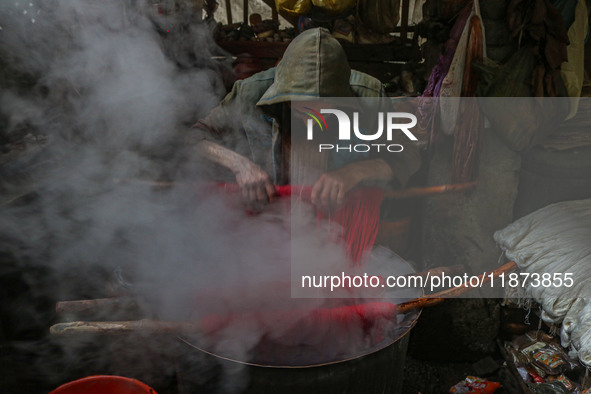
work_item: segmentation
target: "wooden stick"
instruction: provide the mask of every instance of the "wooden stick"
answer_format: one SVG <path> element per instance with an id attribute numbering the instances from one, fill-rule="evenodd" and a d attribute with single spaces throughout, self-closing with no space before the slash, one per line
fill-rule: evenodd
<path id="1" fill-rule="evenodd" d="M 384 194 L 384 198 L 391 199 L 400 199 L 429 196 L 453 192 L 458 192 L 470 190 L 475 188 L 477 182 L 471 182 L 469 183 L 449 184 L 436 186 L 424 187 L 418 187 L 396 190 L 386 190 Z"/>
<path id="2" fill-rule="evenodd" d="M 149 333 L 158 333 L 160 334 L 186 332 L 191 333 L 197 333 L 201 332 L 201 325 L 197 322 L 190 322 L 160 321 L 145 319 L 133 321 L 99 321 L 95 322 L 79 321 L 56 324 L 50 327 L 50 334 L 55 335 L 89 334 L 112 335 L 128 334 L 132 332 Z"/>
<path id="3" fill-rule="evenodd" d="M 456 275 L 465 272 L 465 267 L 461 264 L 457 264 L 459 265 L 437 267 L 421 272 L 408 274 L 404 275 L 405 277 L 416 276 L 426 277 L 429 276 L 439 276 L 444 273 L 448 275 Z"/>
<path id="4" fill-rule="evenodd" d="M 233 23 L 232 20 L 232 13 L 231 4 L 231 0 L 225 0 L 225 2 L 227 18 L 228 25 L 230 25 Z"/>
<path id="5" fill-rule="evenodd" d="M 398 310 L 403 313 L 422 308 L 436 305 L 442 303 L 447 298 L 452 298 L 457 297 L 475 288 L 467 284 L 464 286 L 460 286 L 445 290 L 409 301 L 398 305 Z M 478 276 L 483 286 L 491 281 L 491 277 L 496 278 L 502 274 L 505 274 L 511 272 L 517 268 L 516 264 L 512 261 L 488 273 Z"/>
<path id="6" fill-rule="evenodd" d="M 56 303 L 56 314 L 75 313 L 92 313 L 105 308 L 128 308 L 138 305 L 132 296 L 121 296 L 119 297 L 115 297 L 95 299 L 60 301 Z M 433 268 L 426 271 L 403 275 L 407 277 L 412 276 L 417 276 L 426 277 L 427 275 L 434 276 L 438 276 L 444 273 L 448 275 L 454 275 L 459 274 L 465 271 L 464 266 L 460 264 L 446 267 L 445 266 Z"/>
<path id="7" fill-rule="evenodd" d="M 96 299 L 65 301 L 56 302 L 56 313 L 60 314 L 67 313 L 91 312 L 97 309 L 108 307 L 116 307 L 121 308 L 130 307 L 136 304 L 133 298 L 129 297 L 125 297 L 116 297 Z"/>
<path id="8" fill-rule="evenodd" d="M 401 25 L 400 32 L 401 40 L 403 44 L 406 44 L 408 36 L 409 14 L 409 8 L 410 0 L 402 0 L 401 13 Z"/>
<path id="9" fill-rule="evenodd" d="M 120 296 L 118 297 L 64 301 L 58 301 L 56 304 L 56 313 L 60 314 L 69 313 L 92 312 L 102 308 L 115 307 L 122 308 L 135 306 L 136 302 L 133 297 L 127 296 Z M 448 275 L 456 275 L 466 271 L 465 270 L 464 266 L 460 264 L 452 266 L 444 266 L 432 268 L 428 270 L 416 273 L 412 273 L 404 275 L 405 277 L 416 276 L 426 277 L 427 276 L 438 276 L 444 273 Z"/>
<path id="10" fill-rule="evenodd" d="M 276 6 L 272 6 L 271 8 L 272 12 L 272 20 L 276 22 L 279 22 L 279 18 L 278 13 Z"/>
<path id="11" fill-rule="evenodd" d="M 133 332 L 157 334 L 178 333 L 202 333 L 204 325 L 199 322 L 175 321 L 159 321 L 144 319 L 135 321 L 116 321 L 110 322 L 106 321 L 98 322 L 77 321 L 73 322 L 55 324 L 50 329 L 51 335 L 91 334 L 112 335 L 127 334 Z M 406 313 L 415 310 L 440 304 L 447 298 L 456 297 L 473 289 L 475 287 L 465 286 L 460 286 L 416 299 L 398 305 L 397 312 L 402 313 Z M 515 262 L 510 262 L 489 273 L 479 276 L 479 280 L 482 280 L 483 285 L 491 281 L 491 272 L 494 279 L 504 273 L 508 273 L 514 270 L 516 266 Z"/>
<path id="12" fill-rule="evenodd" d="M 385 190 L 384 194 L 384 198 L 389 199 L 402 199 L 419 197 L 423 197 L 454 192 L 459 192 L 471 190 L 476 187 L 476 182 L 470 182 L 468 183 L 448 184 L 425 187 L 418 187 L 396 190 Z M 160 188 L 168 188 L 180 185 L 187 185 L 190 183 L 178 182 L 168 182 L 154 181 L 135 179 L 128 179 L 114 178 L 113 181 L 118 184 L 133 184 L 149 186 Z M 237 185 L 231 184 L 224 188 L 227 190 L 239 190 Z"/>

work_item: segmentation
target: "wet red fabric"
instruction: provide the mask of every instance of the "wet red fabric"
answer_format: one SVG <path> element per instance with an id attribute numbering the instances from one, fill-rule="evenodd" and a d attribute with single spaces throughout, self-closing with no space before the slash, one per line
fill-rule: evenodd
<path id="1" fill-rule="evenodd" d="M 331 214 L 317 213 L 317 217 L 319 221 L 333 221 L 339 224 L 342 229 L 341 239 L 345 244 L 347 255 L 350 256 L 357 266 L 362 264 L 367 252 L 373 248 L 376 239 L 379 226 L 380 212 L 380 208 L 383 197 L 383 190 L 378 188 L 365 188 L 356 190 L 349 195 L 343 206 Z"/>
<path id="2" fill-rule="evenodd" d="M 397 306 L 389 302 L 381 301 L 369 301 L 364 303 L 300 310 L 296 309 L 274 310 L 252 310 L 224 315 L 208 315 L 201 319 L 201 331 L 207 335 L 214 335 L 228 326 L 250 326 L 253 322 L 264 332 L 274 332 L 280 326 L 284 337 L 288 337 L 290 342 L 300 344 L 316 336 L 319 330 L 337 338 L 328 339 L 324 340 L 340 340 L 343 336 L 350 337 L 349 333 L 352 329 L 359 333 L 371 334 L 371 339 L 374 344 L 383 340 L 386 334 L 383 328 L 388 326 L 386 322 L 395 322 L 397 314 Z M 351 336 L 360 339 L 364 337 L 358 334 Z"/>
<path id="3" fill-rule="evenodd" d="M 334 299 L 335 304 L 327 300 L 325 307 L 314 309 L 301 308 L 289 295 L 290 283 L 269 283 L 264 287 L 279 298 L 286 297 L 286 308 L 282 310 L 272 310 L 245 305 L 226 315 L 208 314 L 201 319 L 202 331 L 207 334 L 212 335 L 231 325 L 243 326 L 247 322 L 254 322 L 265 331 L 274 332 L 278 321 L 284 329 L 288 326 L 286 334 L 294 343 L 303 343 L 316 335 L 319 329 L 327 334 L 326 342 L 349 338 L 363 338 L 358 335 L 347 333 L 351 330 L 361 330 L 367 334 L 371 333 L 372 341 L 378 342 L 384 339 L 382 325 L 386 322 L 395 322 L 397 311 L 396 305 L 389 302 L 371 300 L 361 303 Z M 360 188 L 350 193 L 342 206 L 331 214 L 316 212 L 319 226 L 328 227 L 328 231 L 334 234 L 337 242 L 344 242 L 347 254 L 356 265 L 362 264 L 367 252 L 371 250 L 376 240 L 379 224 L 381 204 L 384 192 L 378 188 Z M 276 186 L 277 196 L 286 198 L 296 196 L 311 204 L 311 187 L 306 186 L 288 185 Z M 238 297 L 244 298 L 245 294 L 257 294 L 258 290 L 248 289 L 234 289 L 225 297 L 217 292 L 216 299 L 225 298 L 230 302 Z M 226 192 L 235 193 L 241 191 L 236 184 L 219 184 Z M 201 294 L 198 299 L 209 298 Z"/>
<path id="4" fill-rule="evenodd" d="M 346 252 L 357 265 L 362 265 L 365 253 L 373 248 L 376 239 L 379 226 L 380 210 L 384 192 L 379 188 L 361 188 L 351 192 L 342 206 L 333 212 L 329 213 L 317 212 L 318 224 L 329 223 L 328 229 L 338 235 L 338 239 L 345 243 Z M 297 196 L 307 202 L 311 202 L 311 186 L 286 185 L 275 187 L 279 197 Z M 220 184 L 227 192 L 239 192 L 238 184 Z M 336 226 L 330 226 L 333 222 Z"/>

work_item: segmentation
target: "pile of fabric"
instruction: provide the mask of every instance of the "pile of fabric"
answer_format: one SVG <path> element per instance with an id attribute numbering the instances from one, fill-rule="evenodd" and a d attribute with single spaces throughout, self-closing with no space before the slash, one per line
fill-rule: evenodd
<path id="1" fill-rule="evenodd" d="M 470 3 L 456 18 L 438 63 L 433 69 L 422 97 L 442 99 L 425 101 L 421 108 L 421 127 L 430 132 L 430 142 L 437 142 L 447 135 L 454 135 L 454 146 L 452 179 L 458 183 L 476 179 L 479 145 L 484 116 L 505 144 L 513 151 L 523 152 L 543 142 L 557 127 L 546 127 L 574 117 L 577 112 L 584 79 L 584 44 L 588 34 L 588 10 L 585 0 L 510 0 L 505 10 L 494 13 L 487 4 L 488 14 L 498 18 L 492 23 L 481 18 L 479 0 Z M 528 98 L 520 100 L 520 108 L 511 100 L 479 100 L 479 108 L 468 100 L 457 98 L 470 96 Z M 506 53 L 499 63 L 489 59 L 486 38 L 490 37 L 495 45 Z M 565 97 L 562 101 L 536 100 L 537 97 Z M 488 33 L 484 26 L 492 27 Z"/>
<path id="2" fill-rule="evenodd" d="M 547 206 L 520 219 L 494 234 L 494 238 L 507 257 L 515 262 L 524 274 L 529 274 L 529 279 L 523 283 L 525 275 L 520 276 L 519 285 L 510 288 L 512 297 L 517 297 L 522 300 L 533 299 L 542 306 L 541 319 L 550 324 L 560 325 L 561 345 L 571 350 L 571 356 L 577 356 L 587 366 L 591 368 L 591 199 L 582 200 L 561 202 Z"/>

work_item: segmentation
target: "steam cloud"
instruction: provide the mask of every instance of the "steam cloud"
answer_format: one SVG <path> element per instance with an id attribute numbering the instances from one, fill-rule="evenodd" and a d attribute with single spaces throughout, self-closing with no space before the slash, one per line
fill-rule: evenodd
<path id="1" fill-rule="evenodd" d="M 191 26 L 191 43 L 182 42 L 184 56 L 192 58 L 193 66 L 189 68 L 172 41 L 160 38 L 150 17 L 155 15 L 147 3 L 138 1 L 112 1 L 96 2 L 77 0 L 41 2 L 3 2 L 0 6 L 0 46 L 7 83 L 19 78 L 31 81 L 27 90 L 18 85 L 3 90 L 0 99 L 5 124 L 4 139 L 10 141 L 27 131 L 44 142 L 38 149 L 29 149 L 32 153 L 6 166 L 2 184 L 4 191 L 15 194 L 24 191 L 33 191 L 40 195 L 35 214 L 27 215 L 30 205 L 5 211 L 2 222 L 3 231 L 49 254 L 49 265 L 69 267 L 88 262 L 115 266 L 126 260 L 140 260 L 142 255 L 129 254 L 140 239 L 144 241 L 156 233 L 165 236 L 163 219 L 177 202 L 147 188 L 113 185 L 113 178 L 174 178 L 181 156 L 175 144 L 190 122 L 206 114 L 224 93 L 221 66 L 212 61 L 206 26 Z M 160 23 L 175 27 L 175 20 L 158 16 Z M 29 182 L 23 183 L 23 174 L 28 176 Z M 140 242 L 144 250 L 149 243 Z"/>
<path id="2" fill-rule="evenodd" d="M 133 283 L 132 292 L 140 295 L 152 316 L 164 319 L 188 319 L 211 313 L 232 313 L 232 309 L 213 296 L 205 301 L 194 296 L 218 288 L 252 288 L 263 283 L 289 279 L 289 241 L 294 242 L 291 223 L 286 222 L 280 205 L 255 218 L 246 218 L 239 201 L 200 194 L 190 183 L 161 191 L 149 186 L 113 182 L 117 179 L 197 180 L 192 151 L 181 146 L 187 125 L 205 115 L 224 94 L 226 67 L 210 59 L 220 51 L 212 45 L 207 25 L 195 23 L 185 25 L 185 30 L 172 30 L 173 39 L 163 38 L 157 31 L 191 19 L 181 12 L 173 17 L 158 16 L 146 2 L 130 0 L 82 0 L 20 1 L 0 2 L 0 58 L 4 76 L 0 102 L 5 142 L 18 141 L 26 134 L 27 150 L 3 164 L 0 187 L 5 197 L 0 212 L 0 237 L 22 269 L 49 272 L 45 282 L 33 274 L 24 279 L 34 298 L 52 296 L 52 301 L 101 296 L 102 274 L 120 268 Z M 229 326 L 211 350 L 223 350 L 238 358 L 245 356 L 265 333 L 255 325 L 250 332 Z M 312 259 L 342 265 L 343 251 L 330 247 L 319 247 L 309 252 Z M 303 245 L 319 245 L 305 222 L 295 238 Z M 19 313 L 39 316 L 39 307 L 20 302 Z M 228 377 L 227 390 L 239 390 L 243 380 Z M 36 324 L 49 324 L 54 318 L 46 311 Z M 12 197 L 25 194 L 28 198 L 7 203 Z M 321 301 L 309 300 L 309 307 Z"/>

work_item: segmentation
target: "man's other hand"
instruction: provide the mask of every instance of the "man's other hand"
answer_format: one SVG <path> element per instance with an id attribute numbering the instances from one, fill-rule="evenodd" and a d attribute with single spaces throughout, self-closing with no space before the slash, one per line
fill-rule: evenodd
<path id="1" fill-rule="evenodd" d="M 388 181 L 392 179 L 393 174 L 389 165 L 381 159 L 375 159 L 352 163 L 330 172 L 324 174 L 316 181 L 312 187 L 311 196 L 312 203 L 317 206 L 320 210 L 329 211 L 337 208 L 344 203 L 348 193 L 360 183 L 364 181 Z"/>
<path id="2" fill-rule="evenodd" d="M 331 211 L 344 203 L 347 193 L 357 185 L 360 180 L 356 171 L 351 171 L 348 165 L 334 171 L 323 174 L 314 184 L 311 191 L 311 199 L 313 204 L 323 211 Z"/>
<path id="3" fill-rule="evenodd" d="M 237 183 L 241 189 L 242 195 L 250 209 L 257 211 L 263 206 L 273 201 L 277 194 L 276 190 L 268 174 L 260 167 L 248 159 L 244 159 L 235 173 Z"/>

